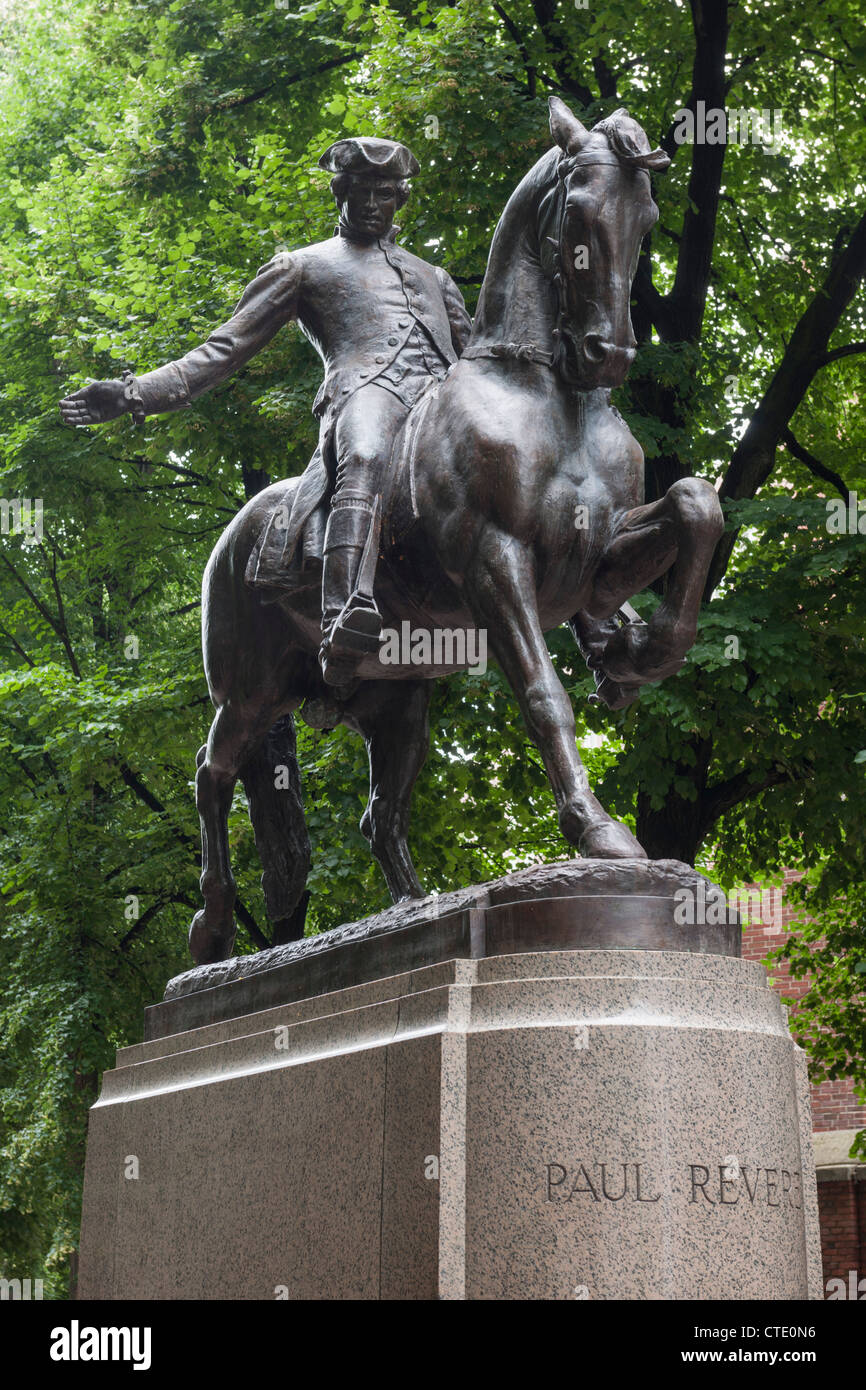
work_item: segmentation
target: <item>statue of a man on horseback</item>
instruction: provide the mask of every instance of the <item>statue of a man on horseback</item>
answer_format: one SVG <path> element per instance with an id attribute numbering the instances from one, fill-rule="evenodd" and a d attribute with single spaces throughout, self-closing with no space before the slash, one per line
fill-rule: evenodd
<path id="1" fill-rule="evenodd" d="M 432 383 L 443 378 L 468 341 L 471 326 L 460 291 L 448 274 L 399 247 L 393 218 L 408 196 L 408 180 L 419 172 L 419 164 L 407 146 L 391 140 L 350 138 L 333 143 L 318 163 L 333 175 L 331 187 L 340 214 L 333 238 L 298 251 L 278 253 L 247 287 L 232 317 L 184 357 L 134 379 L 92 383 L 61 403 L 64 419 L 75 425 L 99 423 L 128 412 L 138 419 L 181 408 L 234 373 L 291 320 L 296 320 L 323 360 L 327 374 L 312 409 L 321 422 L 320 444 L 305 482 L 306 513 L 330 491 L 331 507 L 324 542 L 321 663 L 326 683 L 341 688 L 350 682 L 363 655 L 378 651 L 382 621 L 374 601 L 371 572 L 378 552 L 379 498 L 394 441 L 408 413 Z M 307 516 L 294 517 L 296 531 Z"/>
<path id="2" fill-rule="evenodd" d="M 321 419 L 320 447 L 305 474 L 264 488 L 233 518 L 214 548 L 203 579 L 203 659 L 216 715 L 197 759 L 196 798 L 201 822 L 203 907 L 192 921 L 189 946 L 197 964 L 225 960 L 233 949 L 235 889 L 226 827 L 237 780 L 245 786 L 275 943 L 301 936 L 310 853 L 295 748 L 294 713 L 320 728 L 343 722 L 367 742 L 370 795 L 361 823 L 395 902 L 423 895 L 408 845 L 411 795 L 428 748 L 428 707 L 434 678 L 468 666 L 462 659 L 401 665 L 381 661 L 381 623 L 418 634 L 480 633 L 514 691 L 526 728 L 543 758 L 564 839 L 586 858 L 640 860 L 647 854 L 627 826 L 613 818 L 594 795 L 578 750 L 573 707 L 550 659 L 544 633 L 568 622 L 593 673 L 599 699 L 613 709 L 630 704 L 642 686 L 677 673 L 695 639 L 703 585 L 724 522 L 716 493 L 709 481 L 683 476 L 652 504 L 644 503 L 643 453 L 609 396 L 624 381 L 637 347 L 628 306 L 641 245 L 658 216 L 649 178 L 670 162 L 623 108 L 588 130 L 559 98 L 550 98 L 551 146 L 521 179 L 498 222 L 472 328 L 451 278 L 395 245 L 391 220 L 418 165 L 405 146 L 381 140 L 341 140 L 323 156 L 342 215 L 337 237 L 273 259 L 249 286 L 231 320 L 186 357 L 130 382 L 96 382 L 62 402 L 64 418 L 75 425 L 180 408 L 241 366 L 285 323 L 296 318 L 325 361 L 326 377 L 315 408 Z M 646 623 L 632 620 L 627 600 L 665 575 L 665 593 Z M 324 544 L 319 543 L 322 502 L 333 491 Z M 288 790 L 274 790 L 276 764 L 291 772 Z M 324 580 L 306 558 L 324 552 Z M 270 542 L 280 513 L 283 540 Z"/>

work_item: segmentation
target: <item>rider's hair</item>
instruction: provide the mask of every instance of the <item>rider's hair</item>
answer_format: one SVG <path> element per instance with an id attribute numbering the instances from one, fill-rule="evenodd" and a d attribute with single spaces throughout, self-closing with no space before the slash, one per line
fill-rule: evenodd
<path id="1" fill-rule="evenodd" d="M 348 172 L 341 172 L 334 176 L 330 183 L 330 189 L 338 205 L 343 202 L 351 179 L 358 176 Z M 389 179 L 388 181 L 394 182 L 396 190 L 396 202 L 398 208 L 402 207 L 408 199 L 410 188 L 408 180 L 404 179 Z"/>

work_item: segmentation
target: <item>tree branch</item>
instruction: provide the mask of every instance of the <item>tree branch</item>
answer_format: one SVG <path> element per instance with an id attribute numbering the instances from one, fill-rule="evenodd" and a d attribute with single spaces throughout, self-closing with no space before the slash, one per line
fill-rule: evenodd
<path id="1" fill-rule="evenodd" d="M 127 764 L 122 764 L 119 770 L 123 781 L 148 808 L 159 814 L 166 814 L 166 808 L 148 789 Z"/>
<path id="2" fill-rule="evenodd" d="M 709 283 L 719 198 L 726 147 L 724 142 L 716 145 L 696 142 L 692 147 L 692 160 L 688 188 L 688 205 L 685 212 L 675 280 L 668 299 L 668 308 L 672 321 L 671 327 L 677 341 L 697 341 L 700 335 Z M 688 105 L 693 107 L 698 96 L 706 103 L 706 109 L 725 109 L 725 58 L 728 29 L 728 8 L 726 0 L 705 4 L 703 0 L 690 0 L 695 38 L 691 96 Z"/>
<path id="3" fill-rule="evenodd" d="M 593 69 L 599 89 L 600 96 L 606 100 L 614 99 L 617 95 L 617 83 L 616 76 L 606 63 L 603 53 L 599 52 L 592 60 Z"/>
<path id="4" fill-rule="evenodd" d="M 850 490 L 839 475 L 823 464 L 799 443 L 789 429 L 782 431 L 781 439 L 791 454 L 801 462 L 816 476 L 831 484 L 839 493 L 847 505 Z"/>
<path id="5" fill-rule="evenodd" d="M 121 778 L 138 799 L 144 803 L 149 809 L 161 816 L 168 816 L 168 810 L 162 803 L 145 785 L 138 776 L 125 762 L 119 769 Z M 199 842 L 191 836 L 176 827 L 171 827 L 179 842 L 192 847 L 197 855 Z"/>
<path id="6" fill-rule="evenodd" d="M 727 95 L 735 84 L 737 79 L 743 71 L 756 62 L 759 57 L 762 56 L 765 50 L 765 46 L 761 44 L 753 53 L 746 55 L 735 69 L 728 76 L 725 86 L 725 94 Z"/>
<path id="7" fill-rule="evenodd" d="M 502 20 L 505 27 L 521 55 L 526 72 L 528 96 L 532 99 L 536 94 L 536 80 L 538 75 L 536 66 L 532 63 L 524 37 L 513 20 L 499 3 L 494 3 L 493 7 L 494 11 Z"/>
<path id="8" fill-rule="evenodd" d="M 79 679 L 81 674 L 74 654 L 64 629 L 46 606 L 17 571 L 5 555 L 1 558 L 20 586 L 28 596 L 40 614 L 50 627 L 63 646 L 74 675 Z"/>
<path id="9" fill-rule="evenodd" d="M 632 315 L 635 334 L 640 344 L 650 342 L 652 326 L 656 328 L 662 340 L 667 340 L 669 330 L 666 299 L 653 284 L 652 247 L 652 233 L 648 233 L 642 243 L 632 293 L 635 310 Z"/>
<path id="10" fill-rule="evenodd" d="M 57 577 L 57 558 L 56 553 L 52 551 L 50 562 L 50 577 L 56 600 L 58 613 L 58 633 L 64 646 L 73 672 L 77 679 L 81 679 L 81 674 L 68 631 L 63 600 Z M 44 545 L 39 547 L 46 553 Z"/>
<path id="11" fill-rule="evenodd" d="M 0 624 L 0 631 L 8 640 L 16 651 L 23 659 L 30 669 L 35 669 L 35 663 L 23 647 L 1 622 Z"/>
<path id="12" fill-rule="evenodd" d="M 823 367 L 835 361 L 848 356 L 866 352 L 866 342 L 856 342 L 829 350 L 821 359 L 818 364 L 819 367 Z"/>
<path id="13" fill-rule="evenodd" d="M 240 899 L 236 899 L 234 907 L 235 913 L 246 929 L 253 941 L 260 950 L 269 948 L 273 944 L 264 935 L 259 928 L 253 916 Z"/>
<path id="14" fill-rule="evenodd" d="M 866 216 L 864 212 L 844 250 L 833 256 L 829 272 L 796 325 L 780 362 L 731 459 L 720 489 L 721 499 L 753 497 L 772 472 L 778 444 L 828 353 L 827 344 L 866 274 Z M 736 532 L 726 532 L 719 541 L 707 581 L 705 599 L 709 598 L 724 574 L 736 541 Z"/>
<path id="15" fill-rule="evenodd" d="M 562 34 L 557 31 L 558 20 L 557 13 L 559 0 L 533 0 L 533 8 L 539 28 L 550 53 L 554 70 L 563 92 L 577 99 L 584 108 L 589 107 L 595 99 L 589 87 L 573 76 L 570 70 L 574 61 L 572 53 L 565 44 Z"/>
<path id="16" fill-rule="evenodd" d="M 253 92 L 234 100 L 221 99 L 213 104 L 204 119 L 208 120 L 213 115 L 226 110 L 234 111 L 240 109 L 261 99 L 272 91 L 290 86 L 354 61 L 363 56 L 359 50 L 354 50 L 350 53 L 330 60 L 318 66 L 275 81 Z"/>
<path id="17" fill-rule="evenodd" d="M 744 770 L 723 782 L 707 787 L 701 799 L 702 807 L 702 822 L 706 827 L 704 835 L 721 815 L 773 786 L 792 781 L 792 774 L 785 769 L 777 768 L 756 782 L 750 770 Z"/>
<path id="18" fill-rule="evenodd" d="M 132 942 L 148 923 L 167 903 L 168 899 L 161 899 L 145 910 L 135 922 L 132 927 L 119 942 L 119 950 L 124 951 L 128 950 Z"/>
<path id="19" fill-rule="evenodd" d="M 193 906 L 192 900 L 184 894 L 174 893 L 160 899 L 145 910 L 126 934 L 119 942 L 119 950 L 127 951 L 132 942 L 146 924 L 156 916 L 160 910 L 171 903 L 179 903 L 189 907 Z M 132 888 L 128 891 L 135 892 Z"/>

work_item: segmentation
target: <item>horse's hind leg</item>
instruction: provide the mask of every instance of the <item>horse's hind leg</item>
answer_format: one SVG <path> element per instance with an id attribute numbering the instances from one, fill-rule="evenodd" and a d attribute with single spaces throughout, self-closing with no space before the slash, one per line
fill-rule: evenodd
<path id="1" fill-rule="evenodd" d="M 427 755 L 429 740 L 428 712 L 432 681 L 421 680 L 405 682 L 382 681 L 365 684 L 344 715 L 344 722 L 362 734 L 367 745 L 370 770 L 370 795 L 360 826 L 382 870 L 393 902 L 419 897 L 423 894 L 408 846 L 408 833 L 413 786 Z"/>
<path id="2" fill-rule="evenodd" d="M 200 819 L 202 842 L 202 869 L 200 885 L 205 907 L 194 916 L 189 935 L 190 952 L 197 965 L 211 963 L 230 957 L 234 940 L 234 908 L 236 885 L 231 869 L 228 841 L 228 819 L 234 790 L 241 768 L 267 733 L 273 718 L 273 712 L 247 711 L 232 704 L 224 704 L 217 711 L 206 743 L 197 756 L 196 803 Z"/>
<path id="3" fill-rule="evenodd" d="M 312 854 L 305 820 L 300 773 L 297 761 L 295 728 L 292 714 L 287 714 L 277 722 L 241 771 L 259 856 L 263 867 L 262 884 L 268 915 L 273 927 L 273 945 L 302 938 L 309 894 L 304 891 Z"/>
<path id="4" fill-rule="evenodd" d="M 594 620 L 607 620 L 626 600 L 669 570 L 666 594 L 648 622 L 621 625 L 606 642 L 599 666 L 611 681 L 627 688 L 663 679 L 680 669 L 695 638 L 704 583 L 713 552 L 725 524 L 715 489 L 706 481 L 689 477 L 674 484 L 661 500 L 632 510 L 604 554 L 593 581 L 593 590 L 584 608 Z M 605 699 L 603 683 L 598 694 Z"/>
<path id="5" fill-rule="evenodd" d="M 593 794 L 576 745 L 574 716 L 571 703 L 557 676 L 546 645 L 535 604 L 535 576 L 529 554 L 514 541 L 489 529 L 465 575 L 465 590 L 478 625 L 488 629 L 491 648 L 516 694 L 529 734 L 541 753 L 556 801 L 560 827 L 565 838 L 587 857 L 606 858 L 646 857 L 643 850 L 628 828 L 610 817 Z"/>

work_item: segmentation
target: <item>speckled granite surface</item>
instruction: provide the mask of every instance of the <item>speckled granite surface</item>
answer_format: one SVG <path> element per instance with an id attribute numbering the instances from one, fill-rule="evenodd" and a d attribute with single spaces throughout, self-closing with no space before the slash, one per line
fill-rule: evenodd
<path id="1" fill-rule="evenodd" d="M 761 966 L 736 959 L 678 951 L 549 951 L 446 962 L 122 1049 L 90 1117 L 79 1286 L 83 1298 L 760 1299 L 792 1300 L 822 1296 L 815 1185 L 803 1060 Z M 130 1155 L 138 1159 L 138 1178 L 128 1177 Z"/>

